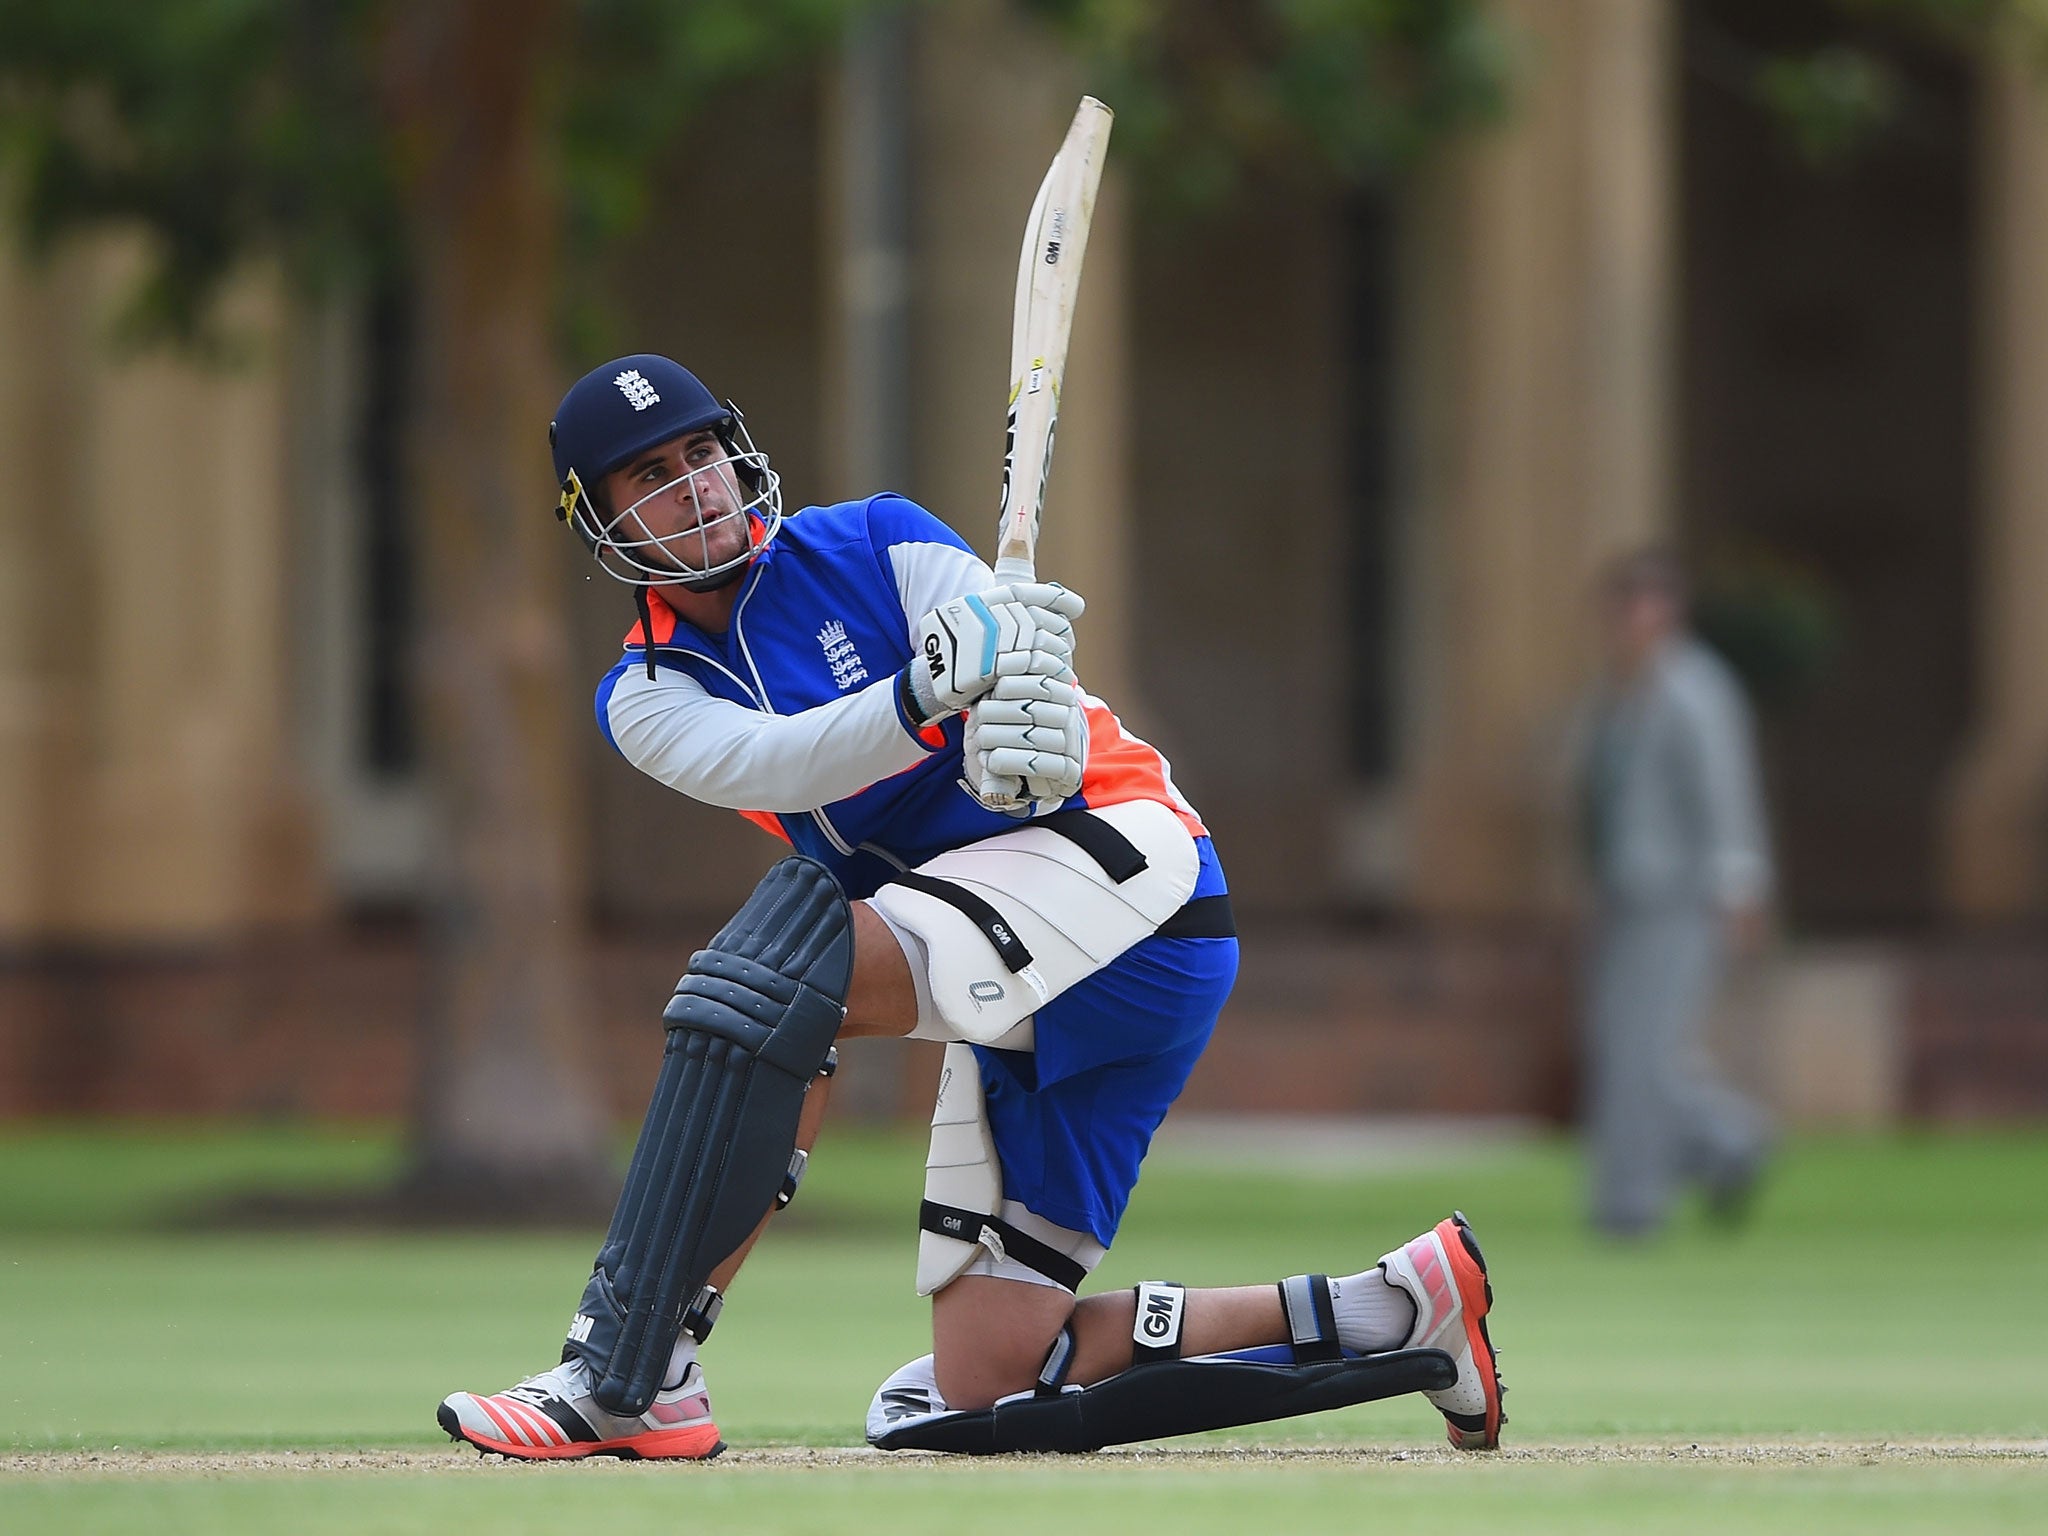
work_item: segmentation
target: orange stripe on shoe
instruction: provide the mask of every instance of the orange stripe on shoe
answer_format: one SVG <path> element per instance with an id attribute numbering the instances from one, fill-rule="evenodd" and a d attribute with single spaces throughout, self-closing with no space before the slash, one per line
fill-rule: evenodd
<path id="1" fill-rule="evenodd" d="M 543 1446 L 561 1443 L 567 1437 L 548 1415 L 532 1405 L 518 1402 L 517 1409 L 533 1443 Z"/>
<path id="2" fill-rule="evenodd" d="M 1452 1282 L 1440 1257 L 1437 1243 L 1427 1236 L 1412 1243 L 1410 1250 L 1418 1278 L 1426 1290 L 1432 1309 L 1432 1321 L 1440 1320 L 1449 1314 L 1454 1303 Z"/>
<path id="3" fill-rule="evenodd" d="M 681 1424 L 692 1418 L 708 1414 L 708 1401 L 702 1392 L 689 1397 L 665 1403 L 658 1400 L 651 1405 L 647 1413 L 647 1417 L 672 1426 Z"/>
<path id="4" fill-rule="evenodd" d="M 558 1442 L 562 1438 L 557 1428 L 547 1416 L 531 1405 L 515 1400 L 500 1399 L 517 1413 L 529 1443 L 544 1447 Z"/>
<path id="5" fill-rule="evenodd" d="M 528 1443 L 516 1417 L 508 1412 L 506 1406 L 491 1397 L 472 1397 L 498 1429 L 505 1442 L 517 1446 L 523 1446 Z"/>

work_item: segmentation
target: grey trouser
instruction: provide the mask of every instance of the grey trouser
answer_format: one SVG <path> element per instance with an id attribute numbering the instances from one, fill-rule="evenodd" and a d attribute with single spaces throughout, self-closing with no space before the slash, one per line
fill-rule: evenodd
<path id="1" fill-rule="evenodd" d="M 1597 1226 L 1616 1231 L 1648 1230 L 1661 1222 L 1683 1181 L 1729 1186 L 1753 1175 L 1771 1136 L 1764 1112 L 1717 1077 L 1705 1056 L 1701 1035 L 1725 961 L 1720 914 L 1706 908 L 1676 905 L 1647 908 L 1604 906 L 1593 937 L 1586 1019 L 1586 1132 L 1591 1161 L 1591 1214 Z"/>

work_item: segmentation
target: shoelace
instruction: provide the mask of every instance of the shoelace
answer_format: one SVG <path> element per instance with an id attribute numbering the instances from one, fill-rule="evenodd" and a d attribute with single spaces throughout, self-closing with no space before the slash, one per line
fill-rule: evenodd
<path id="1" fill-rule="evenodd" d="M 547 1372 L 523 1380 L 515 1386 L 506 1389 L 499 1395 L 538 1407 L 550 1398 L 567 1399 L 573 1394 L 563 1389 L 571 1385 L 560 1380 L 556 1372 Z"/>

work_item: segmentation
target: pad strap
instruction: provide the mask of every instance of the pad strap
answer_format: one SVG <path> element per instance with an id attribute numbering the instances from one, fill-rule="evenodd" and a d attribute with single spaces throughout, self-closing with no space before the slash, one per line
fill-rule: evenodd
<path id="1" fill-rule="evenodd" d="M 807 1167 L 809 1153 L 802 1149 L 794 1149 L 783 1182 L 775 1197 L 775 1209 L 779 1211 L 787 1207 L 793 1199 L 799 1187 Z"/>
<path id="2" fill-rule="evenodd" d="M 1046 1276 L 1065 1289 L 1076 1293 L 1089 1272 L 1083 1265 L 999 1217 L 958 1208 L 927 1199 L 920 1206 L 919 1225 L 922 1230 L 953 1239 L 988 1246 L 997 1258 L 1009 1257 Z"/>
<path id="3" fill-rule="evenodd" d="M 1036 818 L 1029 825 L 1046 828 L 1066 838 L 1090 856 L 1114 884 L 1121 884 L 1147 869 L 1150 862 L 1131 840 L 1107 822 L 1084 808 L 1070 808 Z"/>
<path id="4" fill-rule="evenodd" d="M 1063 1326 L 1053 1342 L 1036 1380 L 1034 1391 L 1037 1397 L 1056 1397 L 1063 1391 L 1076 1355 L 1076 1343 L 1070 1322 Z"/>
<path id="5" fill-rule="evenodd" d="M 900 871 L 887 883 L 900 884 L 952 906 L 981 930 L 1011 973 L 1020 973 L 1033 963 L 1033 955 L 996 909 L 960 884 L 914 871 Z M 1227 892 L 1190 899 L 1155 930 L 1158 936 L 1170 938 L 1225 938 L 1237 936 L 1234 914 Z M 1126 879 L 1145 868 L 1144 856 L 1111 828 L 1099 821 L 1090 823 L 1125 844 L 1139 865 L 1119 876 L 1111 870 L 1112 880 Z"/>
<path id="6" fill-rule="evenodd" d="M 1336 1327 L 1329 1279 L 1319 1273 L 1291 1277 L 1279 1282 L 1280 1296 L 1297 1365 L 1342 1359 L 1343 1354 Z"/>
<path id="7" fill-rule="evenodd" d="M 1160 1281 L 1144 1281 L 1136 1285 L 1133 1333 L 1133 1364 L 1180 1358 L 1181 1338 L 1186 1305 L 1186 1288 L 1176 1283 Z"/>
<path id="8" fill-rule="evenodd" d="M 682 1330 L 701 1344 L 707 1339 L 723 1309 L 724 1297 L 716 1287 L 706 1283 L 682 1315 Z"/>
<path id="9" fill-rule="evenodd" d="M 1005 966 L 1013 973 L 1019 973 L 1032 964 L 1032 953 L 1017 936 L 1014 930 L 992 906 L 975 894 L 957 883 L 911 870 L 897 872 L 887 883 L 899 884 L 952 906 L 977 927 L 995 949 Z"/>
<path id="10" fill-rule="evenodd" d="M 1227 892 L 1193 898 L 1171 915 L 1157 930 L 1158 936 L 1169 938 L 1228 938 L 1237 936 L 1233 910 Z"/>

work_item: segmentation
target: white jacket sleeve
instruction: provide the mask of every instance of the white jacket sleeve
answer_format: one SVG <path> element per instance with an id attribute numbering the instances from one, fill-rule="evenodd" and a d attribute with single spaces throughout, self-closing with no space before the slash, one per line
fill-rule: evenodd
<path id="1" fill-rule="evenodd" d="M 991 569 L 973 554 L 941 541 L 906 540 L 887 545 L 886 553 L 905 618 L 906 634 L 928 613 L 958 596 L 985 591 L 996 584 Z"/>
<path id="2" fill-rule="evenodd" d="M 701 802 L 732 809 L 789 812 L 809 811 L 845 797 L 921 761 L 928 750 L 910 730 L 897 706 L 898 676 L 893 673 L 846 697 L 785 717 L 715 698 L 689 676 L 665 669 L 652 681 L 637 664 L 623 673 L 606 704 L 611 737 L 626 759 L 654 778 Z"/>

